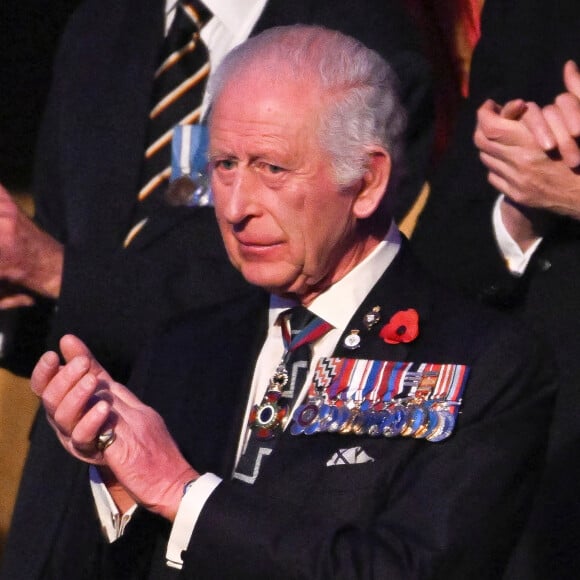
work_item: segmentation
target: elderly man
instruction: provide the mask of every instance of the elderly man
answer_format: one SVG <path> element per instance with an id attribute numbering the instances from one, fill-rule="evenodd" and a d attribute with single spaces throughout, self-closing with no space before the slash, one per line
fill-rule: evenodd
<path id="1" fill-rule="evenodd" d="M 91 485 L 107 542 L 94 540 L 100 530 L 82 532 L 84 506 L 73 506 L 63 545 L 80 564 L 77 577 L 104 578 L 271 578 L 497 578 L 522 525 L 541 462 L 553 384 L 541 347 L 526 331 L 452 295 L 432 282 L 417 266 L 388 215 L 387 191 L 395 196 L 404 117 L 395 96 L 393 73 L 379 56 L 350 37 L 318 27 L 298 26 L 267 30 L 231 52 L 212 81 L 209 155 L 216 214 L 230 260 L 256 288 L 255 295 L 212 310 L 198 311 L 171 326 L 141 359 L 129 384 L 138 397 L 110 377 L 79 339 L 66 335 L 61 342 L 64 366 L 53 351 L 41 357 L 31 381 L 63 446 L 89 465 Z"/>

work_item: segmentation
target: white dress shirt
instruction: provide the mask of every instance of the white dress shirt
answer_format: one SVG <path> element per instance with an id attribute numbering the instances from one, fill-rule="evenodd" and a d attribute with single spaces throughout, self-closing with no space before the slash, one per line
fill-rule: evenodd
<path id="1" fill-rule="evenodd" d="M 523 275 L 532 256 L 542 241 L 541 237 L 537 238 L 535 242 L 524 252 L 517 243 L 511 236 L 504 225 L 501 214 L 501 205 L 504 198 L 504 194 L 500 194 L 495 202 L 492 215 L 492 220 L 494 232 L 497 244 L 505 260 L 507 266 L 511 273 L 515 275 Z"/>

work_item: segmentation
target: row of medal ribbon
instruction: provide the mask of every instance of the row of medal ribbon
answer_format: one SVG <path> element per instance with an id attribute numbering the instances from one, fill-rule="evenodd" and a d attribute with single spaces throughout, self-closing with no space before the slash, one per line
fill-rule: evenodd
<path id="1" fill-rule="evenodd" d="M 437 442 L 447 438 L 453 431 L 461 398 L 469 373 L 469 366 L 456 364 L 419 363 L 326 357 L 318 361 L 307 400 L 295 410 L 290 430 L 293 435 L 312 434 L 324 432 L 391 437 L 400 436 L 422 438 L 432 442 Z"/>

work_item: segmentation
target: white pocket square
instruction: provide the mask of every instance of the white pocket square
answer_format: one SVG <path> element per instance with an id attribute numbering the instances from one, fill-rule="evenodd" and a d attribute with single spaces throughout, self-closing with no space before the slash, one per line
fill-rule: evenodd
<path id="1" fill-rule="evenodd" d="M 370 462 L 374 462 L 374 458 L 370 457 L 360 445 L 352 448 L 340 449 L 335 452 L 331 458 L 327 461 L 326 465 L 329 466 L 348 465 L 359 464 Z"/>

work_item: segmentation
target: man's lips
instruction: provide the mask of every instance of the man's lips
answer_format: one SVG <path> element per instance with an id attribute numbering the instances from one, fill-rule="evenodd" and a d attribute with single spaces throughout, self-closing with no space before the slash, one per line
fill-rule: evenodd
<path id="1" fill-rule="evenodd" d="M 237 251 L 241 258 L 252 262 L 253 260 L 263 261 L 273 259 L 277 259 L 283 243 L 278 240 L 249 239 L 247 238 L 241 239 L 237 238 Z"/>
<path id="2" fill-rule="evenodd" d="M 274 239 L 270 240 L 261 238 L 260 239 L 250 238 L 246 238 L 236 237 L 236 240 L 240 246 L 251 248 L 266 248 L 280 245 L 282 243 L 280 240 Z"/>

